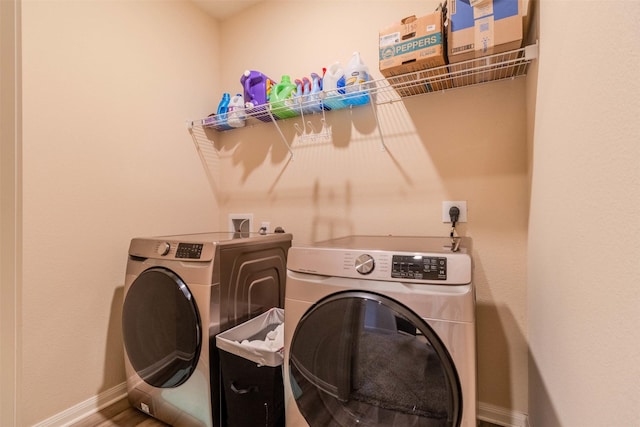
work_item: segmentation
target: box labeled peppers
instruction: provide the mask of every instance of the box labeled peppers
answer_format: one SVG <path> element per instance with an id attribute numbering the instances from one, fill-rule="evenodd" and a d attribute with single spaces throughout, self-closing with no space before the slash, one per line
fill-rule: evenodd
<path id="1" fill-rule="evenodd" d="M 382 75 L 389 78 L 445 66 L 447 62 L 446 55 L 443 10 L 439 10 L 434 13 L 418 17 L 414 15 L 405 18 L 380 31 L 379 36 L 379 68 Z M 411 95 L 413 91 L 420 93 L 442 89 L 449 86 L 438 77 L 447 72 L 446 67 L 422 74 L 411 77 L 405 88 L 396 86 L 396 90 L 403 96 Z M 422 82 L 416 87 L 410 81 L 420 80 Z M 426 82 L 422 85 L 423 78 L 427 78 Z"/>

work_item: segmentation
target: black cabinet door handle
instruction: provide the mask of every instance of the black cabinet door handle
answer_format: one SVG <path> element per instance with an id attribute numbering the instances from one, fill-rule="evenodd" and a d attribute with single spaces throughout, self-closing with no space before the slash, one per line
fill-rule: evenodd
<path id="1" fill-rule="evenodd" d="M 250 386 L 246 388 L 237 388 L 234 382 L 231 382 L 231 386 L 230 386 L 232 391 L 237 394 L 246 394 L 250 392 L 258 392 L 259 389 L 258 386 Z"/>

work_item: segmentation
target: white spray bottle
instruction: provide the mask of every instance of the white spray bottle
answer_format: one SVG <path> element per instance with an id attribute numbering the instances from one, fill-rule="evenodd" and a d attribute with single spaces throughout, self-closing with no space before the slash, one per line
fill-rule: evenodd
<path id="1" fill-rule="evenodd" d="M 228 108 L 227 121 L 228 125 L 235 128 L 244 127 L 246 118 L 244 98 L 242 94 L 238 94 L 230 99 Z"/>

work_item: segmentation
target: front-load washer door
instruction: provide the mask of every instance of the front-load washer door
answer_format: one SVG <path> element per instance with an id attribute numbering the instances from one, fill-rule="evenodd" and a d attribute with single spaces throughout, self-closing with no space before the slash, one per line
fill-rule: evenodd
<path id="1" fill-rule="evenodd" d="M 132 366 L 140 377 L 147 383 L 157 388 L 172 388 L 183 384 L 195 370 L 201 350 L 201 323 L 195 300 L 188 287 L 180 277 L 169 269 L 158 267 L 154 267 L 144 271 L 133 281 L 126 294 L 123 306 L 122 323 L 124 343 L 127 356 Z"/>
<path id="2" fill-rule="evenodd" d="M 426 322 L 404 305 L 383 295 L 361 291 L 346 291 L 331 295 L 319 301 L 306 312 L 298 323 L 290 345 L 289 364 L 291 389 L 301 413 L 311 427 L 383 426 L 452 427 L 459 426 L 462 418 L 462 396 L 460 382 L 452 360 L 445 346 L 435 332 Z"/>

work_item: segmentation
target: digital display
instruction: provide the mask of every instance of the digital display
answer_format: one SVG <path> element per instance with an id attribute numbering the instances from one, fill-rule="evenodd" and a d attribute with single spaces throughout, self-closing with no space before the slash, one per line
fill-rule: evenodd
<path id="1" fill-rule="evenodd" d="M 418 256 L 394 255 L 392 259 L 392 268 L 391 277 L 394 278 L 423 280 L 446 280 L 447 276 L 447 257 L 438 257 Z"/>
<path id="2" fill-rule="evenodd" d="M 176 253 L 176 258 L 191 259 L 200 259 L 202 252 L 203 244 L 191 243 L 179 243 Z"/>

